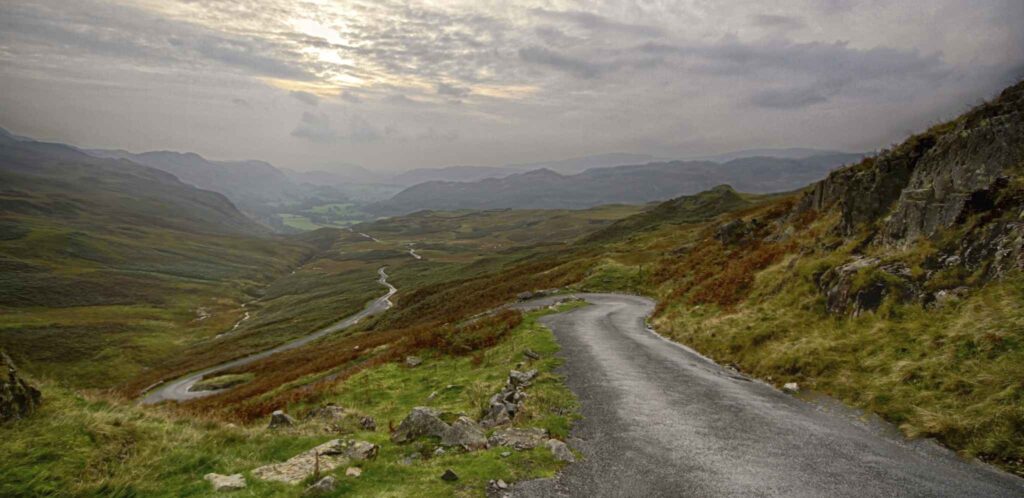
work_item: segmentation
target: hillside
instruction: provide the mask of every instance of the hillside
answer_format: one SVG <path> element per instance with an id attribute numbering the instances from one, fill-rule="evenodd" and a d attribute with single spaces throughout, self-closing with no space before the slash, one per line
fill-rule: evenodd
<path id="1" fill-rule="evenodd" d="M 793 190 L 823 177 L 832 169 L 860 158 L 851 154 L 833 154 L 796 160 L 761 157 L 737 159 L 721 164 L 710 162 L 672 162 L 590 169 L 581 173 L 565 176 L 546 168 L 500 178 L 493 178 L 471 183 L 445 182 L 428 182 L 411 187 L 369 209 L 381 214 L 401 214 L 423 209 L 447 210 L 454 209 L 488 209 L 511 208 L 546 209 L 565 208 L 576 209 L 611 203 L 627 203 L 640 204 L 700 192 L 721 184 L 728 184 L 741 191 L 759 193 Z"/>

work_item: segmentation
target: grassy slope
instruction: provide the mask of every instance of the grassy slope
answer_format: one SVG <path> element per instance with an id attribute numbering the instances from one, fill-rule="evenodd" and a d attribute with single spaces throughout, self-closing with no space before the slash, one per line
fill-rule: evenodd
<path id="1" fill-rule="evenodd" d="M 260 422 L 238 427 L 215 421 L 187 417 L 81 395 L 53 384 L 42 385 L 46 401 L 41 412 L 31 418 L 0 426 L 0 452 L 6 456 L 0 468 L 0 496 L 50 495 L 65 496 L 206 496 L 214 494 L 201 478 L 206 472 L 245 473 L 258 466 L 282 460 L 336 436 L 312 423 L 281 431 L 267 431 Z M 522 360 L 522 351 L 528 347 L 544 357 L 529 366 L 543 372 L 531 388 L 524 415 L 517 418 L 516 424 L 545 427 L 558 437 L 566 436 L 577 402 L 551 370 L 559 363 L 553 356 L 558 348 L 551 333 L 534 321 L 541 312 L 531 314 L 493 346 L 479 350 L 473 355 L 450 355 L 423 349 L 424 364 L 412 370 L 392 362 L 363 372 L 323 393 L 324 398 L 375 417 L 381 427 L 377 432 L 360 432 L 350 436 L 382 445 L 378 459 L 363 464 L 364 475 L 357 479 L 343 477 L 345 468 L 336 471 L 341 483 L 335 495 L 388 496 L 480 496 L 488 479 L 500 478 L 509 481 L 550 475 L 560 466 L 544 448 L 516 453 L 504 459 L 499 448 L 470 454 L 450 450 L 445 456 L 433 457 L 434 442 L 422 441 L 400 446 L 389 442 L 385 429 L 390 421 L 396 423 L 414 406 L 434 406 L 445 411 L 477 415 L 483 401 L 499 390 L 509 370 Z M 248 494 L 259 496 L 297 496 L 303 488 L 256 481 L 250 477 Z M 454 485 L 438 479 L 445 468 L 453 468 L 462 478 Z M 421 453 L 424 457 L 412 465 L 399 464 L 409 453 Z M 292 405 L 289 410 L 296 414 L 313 405 Z M 433 391 L 441 393 L 432 400 L 428 399 Z"/>

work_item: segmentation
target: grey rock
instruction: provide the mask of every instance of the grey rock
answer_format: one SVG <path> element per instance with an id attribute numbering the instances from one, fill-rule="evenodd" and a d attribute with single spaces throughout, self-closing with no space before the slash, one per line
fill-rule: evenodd
<path id="1" fill-rule="evenodd" d="M 508 382 L 511 387 L 516 388 L 527 387 L 537 375 L 539 371 L 533 370 L 522 372 L 516 370 L 512 370 L 509 375 Z"/>
<path id="2" fill-rule="evenodd" d="M 547 448 L 550 450 L 555 459 L 564 462 L 571 463 L 575 463 L 575 457 L 569 447 L 563 442 L 556 439 L 549 439 L 546 443 Z"/>
<path id="3" fill-rule="evenodd" d="M 252 470 L 251 475 L 258 479 L 269 481 L 282 482 L 288 484 L 296 484 L 319 472 L 327 472 L 346 464 L 351 460 L 345 454 L 347 447 L 338 440 L 331 440 L 282 462 L 265 465 Z"/>
<path id="4" fill-rule="evenodd" d="M 541 358 L 540 354 L 539 354 L 531 349 L 528 348 L 523 351 L 523 355 L 527 358 L 531 360 L 537 360 Z"/>
<path id="5" fill-rule="evenodd" d="M 360 419 L 360 426 L 363 430 L 368 431 L 376 431 L 376 423 L 374 419 L 369 416 L 365 416 Z"/>
<path id="6" fill-rule="evenodd" d="M 449 427 L 446 423 L 439 418 L 440 412 L 431 408 L 425 407 L 416 407 L 410 413 L 401 423 L 391 436 L 392 442 L 401 443 L 407 442 L 422 436 L 427 436 L 442 437 Z"/>
<path id="7" fill-rule="evenodd" d="M 210 482 L 215 492 L 224 492 L 244 489 L 246 485 L 245 477 L 240 474 L 224 475 L 213 473 L 209 473 L 204 476 L 204 480 Z"/>
<path id="8" fill-rule="evenodd" d="M 422 364 L 423 362 L 422 358 L 415 356 L 407 356 L 405 359 L 405 365 L 408 367 L 413 368 L 418 366 Z"/>
<path id="9" fill-rule="evenodd" d="M 375 459 L 379 451 L 379 447 L 372 443 L 364 441 L 352 441 L 347 447 L 345 451 L 346 456 L 354 460 L 370 460 Z"/>
<path id="10" fill-rule="evenodd" d="M 309 495 L 313 495 L 325 493 L 328 493 L 335 490 L 337 485 L 337 479 L 332 476 L 325 476 L 318 480 L 313 484 L 308 487 L 305 491 L 305 494 Z"/>
<path id="11" fill-rule="evenodd" d="M 512 420 L 509 414 L 506 404 L 499 401 L 491 404 L 489 409 L 480 422 L 481 427 L 489 429 L 509 424 L 513 421 Z"/>
<path id="12" fill-rule="evenodd" d="M 4 352 L 0 350 L 0 423 L 10 420 L 23 418 L 29 416 L 41 404 L 41 395 L 40 391 L 27 383 L 19 374 L 13 362 Z"/>
<path id="13" fill-rule="evenodd" d="M 292 426 L 295 425 L 296 421 L 284 412 L 280 410 L 277 410 L 272 413 L 268 428 L 273 429 Z"/>
<path id="14" fill-rule="evenodd" d="M 716 228 L 714 236 L 716 240 L 726 245 L 737 244 L 749 240 L 753 234 L 755 226 L 746 222 L 741 219 L 736 219 L 720 225 Z"/>
<path id="15" fill-rule="evenodd" d="M 794 382 L 790 382 L 784 384 L 782 388 L 783 391 L 789 393 L 794 394 L 799 392 L 800 390 L 799 384 Z"/>
<path id="16" fill-rule="evenodd" d="M 509 494 L 510 489 L 509 485 L 502 480 L 491 480 L 488 482 L 485 493 L 488 498 L 505 498 L 512 495 Z"/>
<path id="17" fill-rule="evenodd" d="M 454 471 L 450 469 L 446 469 L 444 473 L 441 475 L 441 479 L 447 481 L 451 482 L 455 481 L 459 479 L 459 477 Z"/>
<path id="18" fill-rule="evenodd" d="M 547 438 L 547 430 L 540 428 L 508 428 L 495 431 L 487 442 L 492 446 L 504 446 L 519 450 L 531 449 L 539 446 L 545 442 Z"/>
<path id="19" fill-rule="evenodd" d="M 441 444 L 447 447 L 458 446 L 470 451 L 486 448 L 487 444 L 487 439 L 483 430 L 476 422 L 469 418 L 461 415 L 444 433 L 441 438 Z"/>

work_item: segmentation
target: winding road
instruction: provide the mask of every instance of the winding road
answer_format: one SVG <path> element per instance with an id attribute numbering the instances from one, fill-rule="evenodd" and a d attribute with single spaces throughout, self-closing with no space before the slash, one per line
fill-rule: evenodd
<path id="1" fill-rule="evenodd" d="M 345 329 L 357 323 L 363 319 L 383 312 L 392 306 L 390 299 L 398 290 L 388 282 L 385 267 L 378 268 L 379 283 L 388 289 L 387 293 L 371 302 L 362 310 L 320 330 L 265 351 L 237 359 L 198 371 L 181 378 L 160 384 L 148 392 L 141 401 L 142 404 L 153 404 L 169 400 L 182 401 L 212 395 L 223 390 L 191 391 L 191 387 L 208 375 L 252 363 L 275 354 L 302 346 L 325 336 Z"/>
<path id="2" fill-rule="evenodd" d="M 836 403 L 811 403 L 721 367 L 689 349 L 659 337 L 644 325 L 655 304 L 647 298 L 609 294 L 580 294 L 593 305 L 542 318 L 561 344 L 568 387 L 579 397 L 583 417 L 574 428 L 570 443 L 585 456 L 554 478 L 524 482 L 514 488 L 513 497 L 578 497 L 889 497 L 900 496 L 999 497 L 1024 496 L 1024 480 L 973 460 L 966 460 L 928 440 L 906 441 L 891 425 L 867 419 Z M 559 297 L 548 297 L 526 305 L 550 304 Z"/>

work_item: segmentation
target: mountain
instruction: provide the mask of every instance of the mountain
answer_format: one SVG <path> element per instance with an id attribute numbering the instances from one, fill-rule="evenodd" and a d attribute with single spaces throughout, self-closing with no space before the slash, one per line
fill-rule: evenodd
<path id="1" fill-rule="evenodd" d="M 184 153 L 168 151 L 155 151 L 136 154 L 121 150 L 88 150 L 87 153 L 97 157 L 123 159 L 171 173 L 184 182 L 204 189 L 222 193 L 234 202 L 245 209 L 249 209 L 267 204 L 301 200 L 304 196 L 303 190 L 292 182 L 285 173 L 266 162 L 254 160 L 238 161 L 212 161 L 194 153 Z"/>
<path id="2" fill-rule="evenodd" d="M 327 170 L 298 171 L 289 169 L 281 169 L 289 179 L 296 184 L 308 184 L 316 186 L 344 187 L 353 184 L 373 184 L 390 183 L 390 175 L 374 172 L 360 166 L 349 164 L 344 164 Z"/>
<path id="3" fill-rule="evenodd" d="M 526 170 L 547 169 L 565 175 L 574 175 L 585 171 L 589 169 L 641 164 L 665 160 L 646 154 L 616 153 L 607 153 L 553 161 L 531 163 L 509 164 L 504 168 L 520 170 Z"/>
<path id="4" fill-rule="evenodd" d="M 843 152 L 828 150 L 809 148 L 762 148 L 758 149 L 748 149 L 728 152 L 721 154 L 693 157 L 691 160 L 703 160 L 723 163 L 737 159 L 749 157 L 768 157 L 782 159 L 805 159 L 814 156 L 827 156 L 837 154 L 844 154 Z"/>
<path id="5" fill-rule="evenodd" d="M 522 171 L 518 168 L 506 167 L 464 166 L 451 166 L 438 168 L 417 168 L 395 175 L 390 181 L 397 185 L 410 186 L 432 181 L 473 182 L 491 178 L 502 178 Z"/>
<path id="6" fill-rule="evenodd" d="M 429 182 L 413 186 L 371 208 L 381 214 L 407 213 L 422 209 L 445 210 L 460 209 L 533 208 L 582 208 L 611 203 L 645 203 L 703 191 L 721 184 L 729 184 L 741 191 L 757 193 L 791 190 L 823 177 L 832 169 L 860 158 L 857 154 L 831 154 L 798 160 L 758 157 L 738 159 L 721 164 L 708 161 L 677 161 L 590 169 L 581 173 L 567 176 L 548 169 L 541 169 L 497 179 L 487 179 L 472 183 L 448 182 Z"/>

